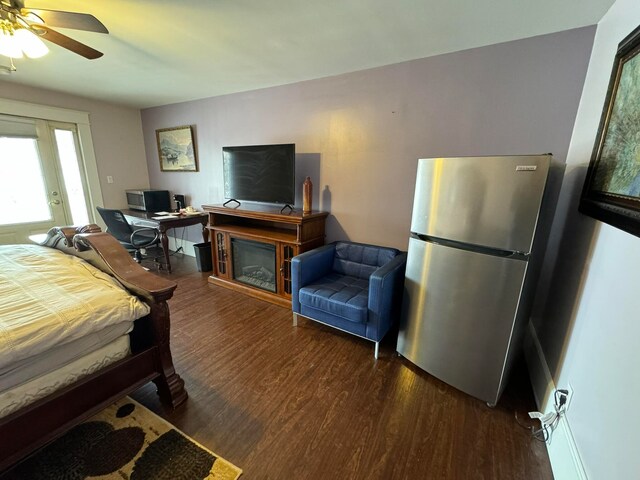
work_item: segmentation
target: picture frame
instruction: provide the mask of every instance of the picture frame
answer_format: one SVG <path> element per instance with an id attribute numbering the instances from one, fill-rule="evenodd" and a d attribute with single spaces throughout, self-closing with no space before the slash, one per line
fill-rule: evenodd
<path id="1" fill-rule="evenodd" d="M 158 153 L 160 164 L 160 168 L 162 172 L 198 172 L 198 167 L 197 156 L 193 128 L 192 126 L 181 126 L 171 128 L 157 129 L 156 134 Z"/>
<path id="2" fill-rule="evenodd" d="M 579 211 L 636 236 L 640 236 L 640 25 L 619 43 L 595 143 L 580 201 Z"/>

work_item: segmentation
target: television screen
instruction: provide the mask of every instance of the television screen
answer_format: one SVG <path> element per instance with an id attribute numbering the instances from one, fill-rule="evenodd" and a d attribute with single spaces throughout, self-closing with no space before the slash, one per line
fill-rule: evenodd
<path id="1" fill-rule="evenodd" d="M 293 205 L 295 201 L 295 144 L 281 144 L 275 145 L 233 146 L 223 148 L 224 195 L 226 199 L 243 200 L 247 201 Z"/>

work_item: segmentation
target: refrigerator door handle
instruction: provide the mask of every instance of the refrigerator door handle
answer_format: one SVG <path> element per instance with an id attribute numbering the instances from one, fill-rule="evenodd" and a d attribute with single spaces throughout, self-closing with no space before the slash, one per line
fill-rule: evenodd
<path id="1" fill-rule="evenodd" d="M 410 236 L 415 239 L 434 244 L 483 254 L 506 258 L 510 258 L 527 261 L 529 258 L 529 253 L 517 251 L 513 251 L 483 246 L 461 242 L 453 241 L 437 237 L 411 232 Z"/>

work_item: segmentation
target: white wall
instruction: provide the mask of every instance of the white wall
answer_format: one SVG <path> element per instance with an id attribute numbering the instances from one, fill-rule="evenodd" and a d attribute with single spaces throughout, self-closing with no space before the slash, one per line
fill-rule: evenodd
<path id="1" fill-rule="evenodd" d="M 90 123 L 102 193 L 105 207 L 121 208 L 126 206 L 125 190 L 132 188 L 149 187 L 149 178 L 146 161 L 140 114 L 140 110 L 58 92 L 19 85 L 0 81 L 0 96 L 8 99 L 75 110 L 89 113 Z M 106 180 L 107 175 L 113 176 L 114 184 L 108 184 Z"/>
<path id="2" fill-rule="evenodd" d="M 585 474 L 591 479 L 623 479 L 640 478 L 640 414 L 637 408 L 637 400 L 640 396 L 640 376 L 637 369 L 640 364 L 640 294 L 637 287 L 640 268 L 640 239 L 610 226 L 591 219 L 577 212 L 580 191 L 594 143 L 618 43 L 640 24 L 640 2 L 636 0 L 618 0 L 599 24 L 567 159 L 567 172 L 541 285 L 548 287 L 540 297 L 532 320 L 552 379 L 544 379 L 541 373 L 542 365 L 531 365 L 535 391 L 544 408 L 548 410 L 550 380 L 559 388 L 571 385 L 574 395 L 567 413 L 566 432 L 569 442 L 573 441 Z M 563 451 L 559 437 L 549 448 L 552 464 L 556 478 L 573 478 L 576 474 L 564 469 L 573 459 L 564 458 L 570 451 Z"/>

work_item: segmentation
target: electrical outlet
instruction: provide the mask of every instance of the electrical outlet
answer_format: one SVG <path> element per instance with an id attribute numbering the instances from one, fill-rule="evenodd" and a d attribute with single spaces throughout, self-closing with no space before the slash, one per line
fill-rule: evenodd
<path id="1" fill-rule="evenodd" d="M 568 411 L 573 395 L 573 389 L 571 385 L 569 384 L 568 383 L 566 387 L 561 389 L 557 389 L 556 392 L 558 392 L 561 390 L 567 390 L 566 399 L 562 408 L 565 412 Z M 562 393 L 557 393 L 557 398 L 559 398 L 563 395 L 565 395 L 563 391 Z"/>
<path id="2" fill-rule="evenodd" d="M 106 179 L 107 177 L 107 182 L 108 184 L 112 184 L 114 183 L 113 176 L 107 176 Z"/>

